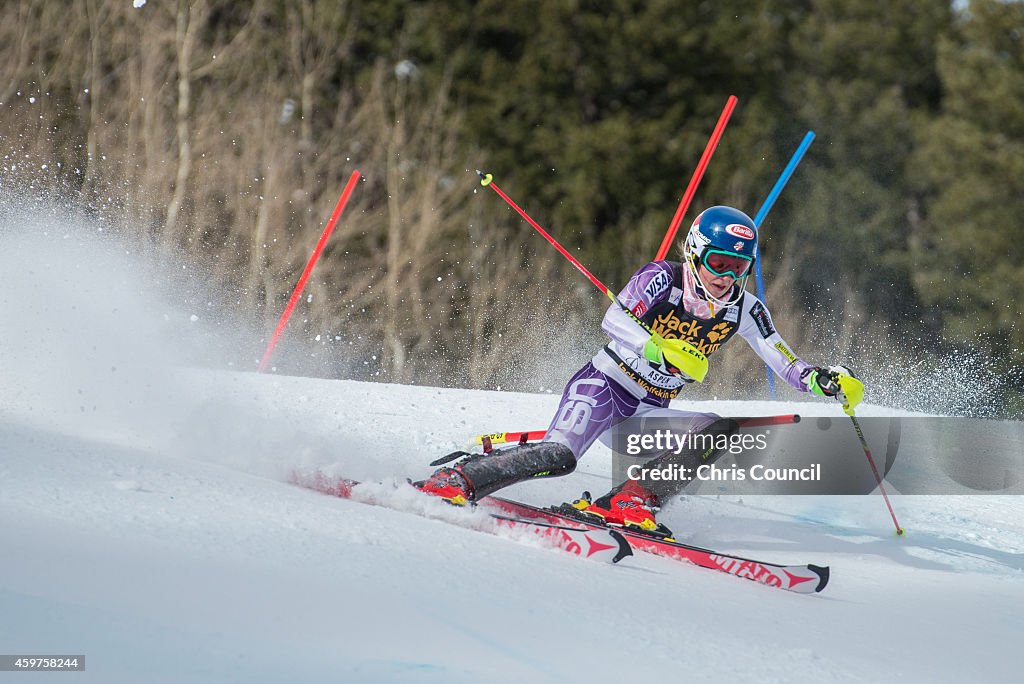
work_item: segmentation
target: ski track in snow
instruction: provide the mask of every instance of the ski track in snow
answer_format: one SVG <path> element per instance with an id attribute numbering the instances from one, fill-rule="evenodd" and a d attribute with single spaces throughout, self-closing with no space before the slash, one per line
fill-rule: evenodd
<path id="1" fill-rule="evenodd" d="M 377 486 L 399 510 L 342 500 L 286 484 L 295 470 L 394 483 L 429 474 L 429 461 L 462 446 L 476 433 L 546 427 L 558 396 L 390 385 L 203 370 L 181 351 L 204 319 L 165 305 L 119 260 L 65 235 L 64 225 L 38 228 L 40 244 L 13 242 L 9 221 L 0 223 L 0 383 L 0 653 L 86 654 L 85 673 L 0 674 L 0 682 L 558 682 L 576 681 L 899 682 L 1020 681 L 1024 627 L 1024 498 L 1017 496 L 893 496 L 893 503 L 909 535 L 896 539 L 881 497 L 686 496 L 665 507 L 660 516 L 685 541 L 767 561 L 829 564 L 832 580 L 822 595 L 799 596 L 670 560 L 639 554 L 615 566 L 584 561 L 553 550 L 529 535 L 480 533 L 485 517 L 428 500 L 404 486 Z M 505 491 L 509 497 L 544 505 L 572 499 L 585 489 L 598 493 L 610 485 L 610 450 L 597 444 L 569 477 L 523 483 Z M 733 415 L 790 413 L 842 418 L 837 405 L 818 402 L 677 402 L 681 406 Z M 891 415 L 890 409 L 866 405 L 861 415 Z"/>

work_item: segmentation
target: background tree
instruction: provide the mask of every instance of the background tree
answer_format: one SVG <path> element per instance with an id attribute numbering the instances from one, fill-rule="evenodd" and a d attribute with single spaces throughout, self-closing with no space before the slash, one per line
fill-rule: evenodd
<path id="1" fill-rule="evenodd" d="M 922 220 L 915 222 L 913 282 L 922 302 L 930 308 L 939 322 L 942 338 L 967 356 L 979 350 L 1001 361 L 999 390 L 1015 396 L 1011 401 L 1021 407 L 1020 372 L 1024 358 L 1024 306 L 1020 300 L 1024 287 L 1024 38 L 1024 4 L 977 0 L 957 23 L 955 35 L 939 42 L 937 63 L 944 91 L 941 113 L 918 128 L 916 162 L 911 178 L 922 193 Z"/>
<path id="2" fill-rule="evenodd" d="M 160 0 L 136 10 L 128 0 L 11 0 L 0 5 L 0 183 L 68 201 L 141 242 L 150 258 L 185 255 L 191 273 L 267 336 L 350 171 L 359 167 L 365 175 L 280 345 L 279 371 L 438 384 L 556 390 L 602 340 L 597 324 L 607 302 L 492 194 L 480 192 L 472 170 L 482 167 L 612 288 L 654 254 L 728 94 L 741 100 L 683 226 L 705 205 L 731 203 L 753 214 L 808 128 L 819 136 L 762 230 L 762 257 L 781 332 L 811 361 L 842 358 L 879 374 L 868 378 L 875 400 L 910 406 L 886 368 L 941 378 L 967 357 L 978 387 L 1002 387 L 1021 367 L 1021 153 L 1022 110 L 1021 3 L 978 0 L 967 5 L 873 0 L 592 1 L 402 0 Z M 717 358 L 714 379 L 687 396 L 764 394 L 758 359 L 732 347 Z M 264 342 L 257 333 L 239 365 L 254 368 Z M 983 401 L 1019 412 L 1010 393 L 999 391 Z M 916 408 L 950 408 L 943 398 Z"/>

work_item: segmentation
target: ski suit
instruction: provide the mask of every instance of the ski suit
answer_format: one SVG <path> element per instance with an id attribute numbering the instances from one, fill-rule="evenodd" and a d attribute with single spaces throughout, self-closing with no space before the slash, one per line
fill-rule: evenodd
<path id="1" fill-rule="evenodd" d="M 615 304 L 611 304 L 604 317 L 601 329 L 612 339 L 568 383 L 544 440 L 561 443 L 569 448 L 578 460 L 601 435 L 623 420 L 653 413 L 690 420 L 691 430 L 699 431 L 719 418 L 716 414 L 692 412 L 667 408 L 670 402 L 691 379 L 648 361 L 642 353 L 650 335 Z M 735 334 L 739 334 L 780 377 L 797 390 L 810 391 L 801 381 L 801 375 L 812 366 L 796 356 L 775 329 L 768 309 L 756 296 L 744 291 L 734 305 L 712 310 L 694 274 L 685 263 L 658 260 L 647 264 L 637 271 L 619 295 L 619 300 L 652 329 L 666 339 L 682 338 L 709 357 Z"/>

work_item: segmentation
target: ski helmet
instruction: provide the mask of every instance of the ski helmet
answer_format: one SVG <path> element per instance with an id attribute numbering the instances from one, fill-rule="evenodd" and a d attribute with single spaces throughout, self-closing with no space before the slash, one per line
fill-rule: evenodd
<path id="1" fill-rule="evenodd" d="M 684 243 L 683 251 L 686 264 L 694 278 L 698 292 L 711 304 L 727 307 L 737 304 L 743 296 L 745 282 L 757 257 L 757 227 L 745 213 L 727 206 L 714 206 L 703 211 L 694 221 Z M 731 276 L 735 282 L 728 295 L 724 299 L 712 295 L 701 275 L 701 265 L 714 276 Z"/>
<path id="2" fill-rule="evenodd" d="M 684 255 L 694 268 L 702 265 L 715 275 L 732 275 L 737 281 L 745 278 L 757 257 L 758 247 L 758 232 L 753 220 L 743 212 L 727 206 L 713 206 L 698 215 L 691 226 L 684 245 Z M 715 259 L 716 254 L 721 258 Z"/>

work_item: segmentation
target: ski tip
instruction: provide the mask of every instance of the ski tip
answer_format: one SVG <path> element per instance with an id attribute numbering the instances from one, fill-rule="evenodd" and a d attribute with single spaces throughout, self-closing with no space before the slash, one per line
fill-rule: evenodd
<path id="1" fill-rule="evenodd" d="M 829 581 L 830 575 L 830 568 L 827 566 L 820 566 L 809 564 L 807 567 L 819 577 L 819 581 L 814 590 L 815 593 L 821 592 L 825 588 Z"/>

